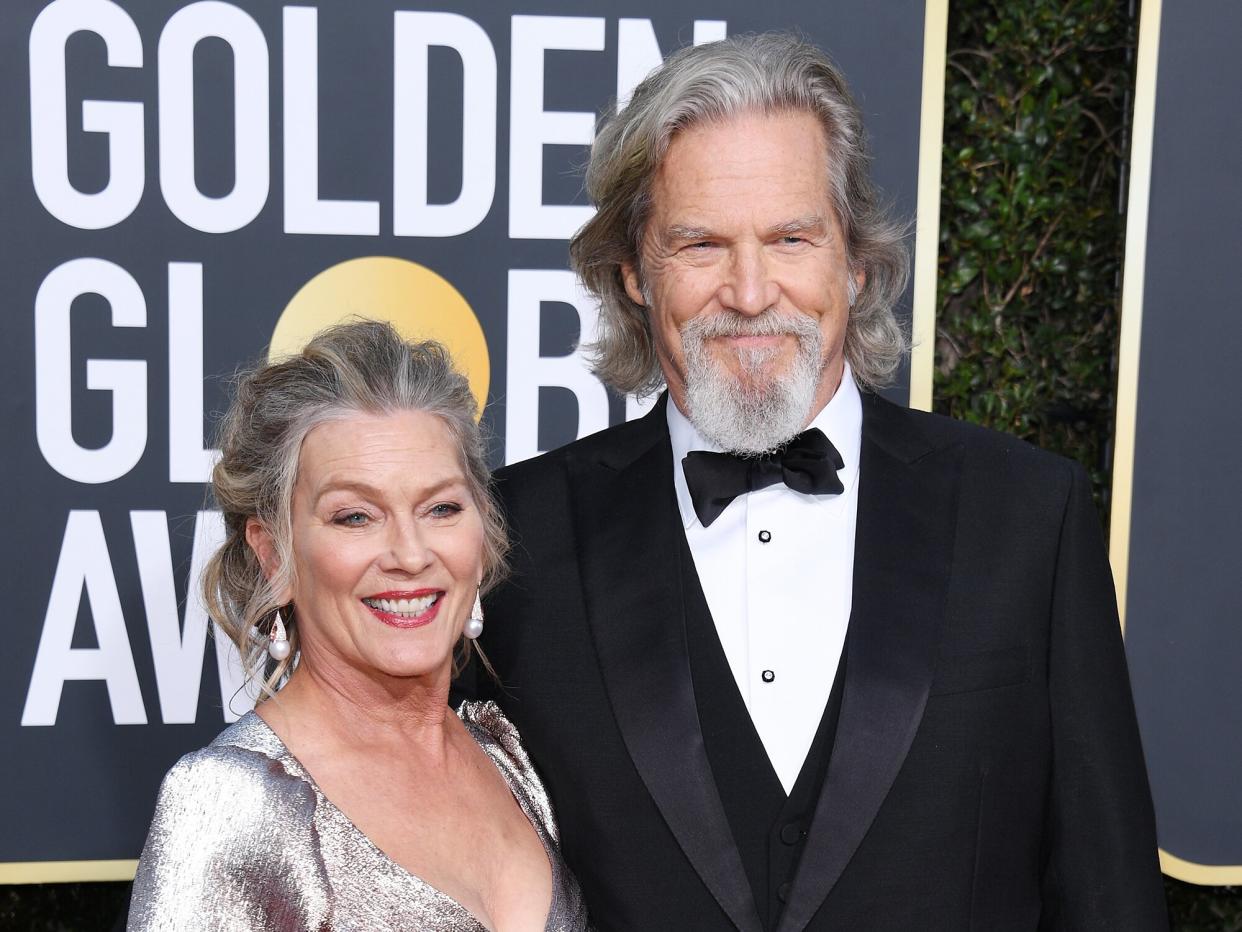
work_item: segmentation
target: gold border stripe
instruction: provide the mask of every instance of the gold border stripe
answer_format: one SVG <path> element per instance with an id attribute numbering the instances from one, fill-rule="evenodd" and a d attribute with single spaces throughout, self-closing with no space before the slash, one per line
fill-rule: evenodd
<path id="1" fill-rule="evenodd" d="M 1187 882 L 1209 886 L 1222 886 L 1242 884 L 1242 866 L 1231 865 L 1227 866 L 1206 865 L 1184 860 L 1160 849 L 1160 861 L 1162 870 L 1165 874 Z"/>
<path id="2" fill-rule="evenodd" d="M 948 0 L 927 0 L 925 7 L 918 178 L 914 268 L 909 401 L 910 407 L 926 411 L 932 408 L 936 312 L 936 286 L 939 240 L 939 222 L 947 35 Z"/>
<path id="3" fill-rule="evenodd" d="M 84 861 L 45 861 L 0 863 L 0 884 L 19 884 L 110 881 L 129 881 L 133 879 L 138 860 L 90 860 Z"/>
<path id="4" fill-rule="evenodd" d="M 1123 275 L 1110 528 L 1110 555 L 1123 633 L 1125 628 L 1136 421 L 1148 220 L 1161 11 L 1161 0 L 1143 0 L 1138 41 L 1130 166 L 1128 214 Z"/>

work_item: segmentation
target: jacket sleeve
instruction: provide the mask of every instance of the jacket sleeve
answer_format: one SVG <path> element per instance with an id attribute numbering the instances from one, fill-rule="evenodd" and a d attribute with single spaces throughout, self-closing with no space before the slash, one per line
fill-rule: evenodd
<path id="1" fill-rule="evenodd" d="M 131 932 L 218 930 L 222 932 L 265 932 L 271 930 L 313 930 L 328 927 L 328 887 L 313 830 L 315 791 L 304 781 L 285 772 L 278 762 L 236 747 L 210 747 L 180 760 L 163 780 L 152 825 L 136 872 L 127 929 Z"/>
<path id="2" fill-rule="evenodd" d="M 1168 918 L 1158 860 L 1154 815 L 1127 670 L 1110 569 L 1085 470 L 1075 464 L 1061 531 L 1052 604 L 1049 652 L 1049 695 L 1053 732 L 1053 768 L 1049 803 L 1041 930 L 1168 930 Z"/>

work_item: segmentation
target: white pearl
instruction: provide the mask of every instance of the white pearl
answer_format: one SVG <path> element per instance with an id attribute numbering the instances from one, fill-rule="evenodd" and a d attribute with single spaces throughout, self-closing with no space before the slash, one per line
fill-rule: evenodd
<path id="1" fill-rule="evenodd" d="M 271 658 L 277 662 L 281 662 L 287 659 L 290 653 L 290 645 L 288 640 L 271 640 L 268 646 L 268 652 Z"/>
<path id="2" fill-rule="evenodd" d="M 481 634 L 483 630 L 483 621 L 481 618 L 471 617 L 466 620 L 463 631 L 464 636 L 469 639 L 477 639 Z"/>

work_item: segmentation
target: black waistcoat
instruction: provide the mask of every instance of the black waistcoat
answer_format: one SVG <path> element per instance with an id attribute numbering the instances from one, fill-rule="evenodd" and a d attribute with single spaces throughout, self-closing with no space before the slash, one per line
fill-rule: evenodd
<path id="1" fill-rule="evenodd" d="M 726 815 L 752 889 L 758 912 L 768 930 L 775 928 L 801 854 L 806 830 L 815 809 L 831 753 L 840 709 L 845 660 L 844 650 L 830 695 L 810 749 L 791 793 L 787 796 L 753 724 L 723 650 L 698 579 L 691 553 L 683 538 L 681 559 L 687 634 L 693 685 L 706 752 Z"/>

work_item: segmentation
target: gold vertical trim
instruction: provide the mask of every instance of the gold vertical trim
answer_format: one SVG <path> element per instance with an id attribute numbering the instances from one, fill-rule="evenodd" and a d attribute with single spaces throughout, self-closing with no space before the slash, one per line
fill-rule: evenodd
<path id="1" fill-rule="evenodd" d="M 1128 210 L 1122 292 L 1110 534 L 1110 556 L 1123 632 L 1126 618 L 1138 391 L 1146 257 L 1161 14 L 1161 0 L 1143 0 L 1140 16 L 1133 115 Z M 1242 865 L 1208 865 L 1187 861 L 1160 848 L 1161 871 L 1184 882 L 1211 886 L 1242 884 Z"/>
<path id="2" fill-rule="evenodd" d="M 0 863 L 0 884 L 18 884 L 117 881 L 129 881 L 133 879 L 138 860 L 90 860 L 84 861 L 45 861 Z"/>
<path id="3" fill-rule="evenodd" d="M 915 244 L 909 398 L 910 407 L 926 411 L 932 408 L 936 315 L 936 290 L 939 237 L 939 209 L 940 205 L 948 8 L 948 0 L 926 0 L 924 19 L 924 34 Z"/>
<path id="4" fill-rule="evenodd" d="M 1161 12 L 1161 0 L 1143 0 L 1140 16 L 1130 159 L 1129 195 L 1122 291 L 1110 528 L 1110 555 L 1123 633 L 1126 615 L 1133 475 L 1145 268 Z"/>

